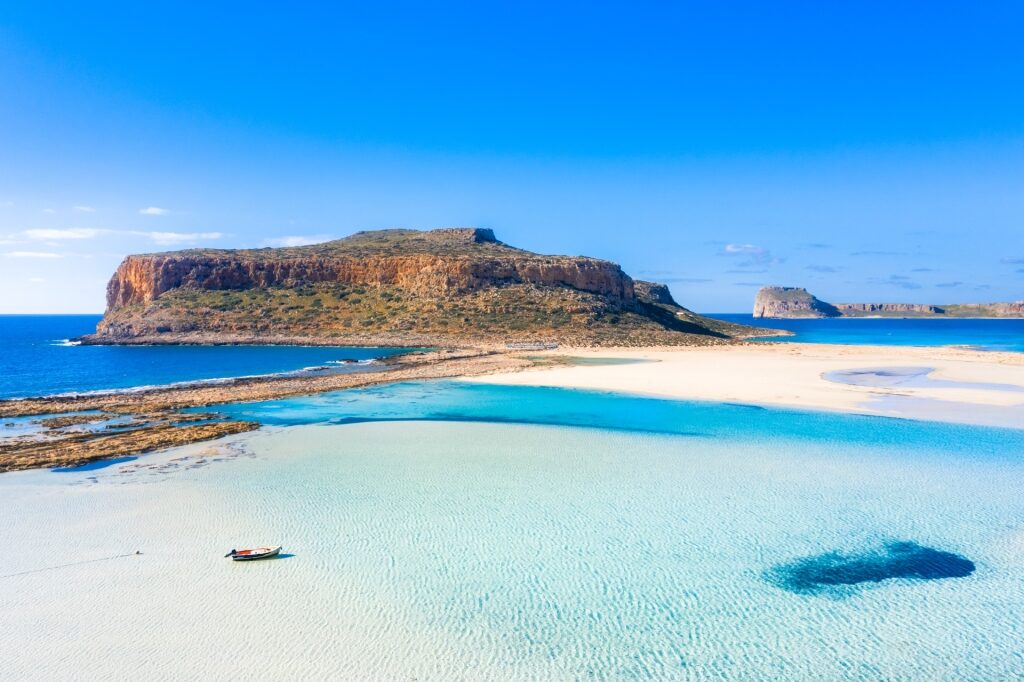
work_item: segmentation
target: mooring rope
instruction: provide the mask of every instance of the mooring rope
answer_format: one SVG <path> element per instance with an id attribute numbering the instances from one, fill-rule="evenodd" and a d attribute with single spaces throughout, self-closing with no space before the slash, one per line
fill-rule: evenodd
<path id="1" fill-rule="evenodd" d="M 91 563 L 141 555 L 141 551 L 137 551 L 132 553 L 116 555 L 53 566 L 46 567 L 9 574 L 0 575 L 0 579 L 13 577 L 53 570 Z"/>

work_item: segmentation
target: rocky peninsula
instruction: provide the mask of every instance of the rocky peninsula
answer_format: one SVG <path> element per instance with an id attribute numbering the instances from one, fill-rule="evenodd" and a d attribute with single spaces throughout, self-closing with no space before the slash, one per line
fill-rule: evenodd
<path id="1" fill-rule="evenodd" d="M 356 233 L 350 237 L 311 246 L 244 250 L 193 250 L 128 256 L 119 266 L 107 286 L 107 311 L 95 334 L 85 337 L 82 342 L 105 344 L 202 343 L 310 343 L 330 345 L 416 346 L 460 346 L 541 340 L 575 346 L 624 345 L 701 345 L 762 332 L 701 316 L 677 304 L 664 285 L 633 280 L 615 263 L 590 257 L 542 255 L 505 245 L 488 229 L 455 228 L 424 231 L 398 229 Z"/>
<path id="2" fill-rule="evenodd" d="M 941 305 L 898 303 L 827 303 L 815 297 L 804 288 L 771 286 L 761 288 L 756 295 L 753 312 L 754 318 L 785 318 L 893 317 L 1024 318 L 1024 301 L 1008 303 L 982 303 Z"/>
<path id="3" fill-rule="evenodd" d="M 260 424 L 225 420 L 215 413 L 200 414 L 180 410 L 232 402 L 266 400 L 406 380 L 429 379 L 507 372 L 559 361 L 525 354 L 532 347 L 572 346 L 581 347 L 712 346 L 773 332 L 703 317 L 677 304 L 666 285 L 631 279 L 616 263 L 588 257 L 539 255 L 503 244 L 487 229 L 457 228 L 426 231 L 392 230 L 359 233 L 343 239 L 305 247 L 243 250 L 195 250 L 127 256 L 108 282 L 106 312 L 95 333 L 81 339 L 82 344 L 281 344 L 428 347 L 436 350 L 395 356 L 375 371 L 343 372 L 319 371 L 178 385 L 139 390 L 0 401 L 0 418 L 30 420 L 30 435 L 0 439 L 0 471 L 47 466 L 72 466 L 215 438 L 257 428 Z"/>

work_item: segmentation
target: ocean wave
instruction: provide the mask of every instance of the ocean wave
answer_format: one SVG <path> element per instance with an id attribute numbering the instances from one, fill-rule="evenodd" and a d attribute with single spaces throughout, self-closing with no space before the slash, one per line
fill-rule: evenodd
<path id="1" fill-rule="evenodd" d="M 54 346 L 63 347 L 73 347 L 80 346 L 81 342 L 76 340 L 68 339 L 58 339 L 52 341 L 50 345 Z"/>

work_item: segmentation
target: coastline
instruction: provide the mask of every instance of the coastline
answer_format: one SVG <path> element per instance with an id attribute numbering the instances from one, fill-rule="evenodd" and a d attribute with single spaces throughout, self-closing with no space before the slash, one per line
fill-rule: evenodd
<path id="1" fill-rule="evenodd" d="M 260 428 L 257 422 L 228 421 L 216 414 L 204 415 L 205 423 L 195 424 L 195 419 L 179 413 L 182 409 L 245 401 L 260 401 L 403 381 L 465 377 L 483 373 L 515 370 L 532 365 L 533 361 L 505 353 L 483 350 L 440 350 L 428 352 L 417 351 L 393 357 L 378 371 L 302 376 L 277 375 L 228 379 L 216 382 L 190 383 L 125 391 L 0 400 L 0 419 L 38 417 L 39 432 L 26 437 L 16 437 L 0 440 L 0 472 L 45 467 L 74 467 L 101 460 L 216 439 L 222 436 Z M 92 413 L 92 419 L 44 419 L 48 415 L 66 415 Z M 78 425 L 91 421 L 97 428 L 83 432 Z M 112 428 L 111 420 L 127 420 L 129 425 Z"/>
<path id="2" fill-rule="evenodd" d="M 841 412 L 1000 427 L 1024 428 L 1024 354 L 940 347 L 843 345 L 791 343 L 749 343 L 715 348 L 569 349 L 536 354 L 569 356 L 591 360 L 588 364 L 563 363 L 556 366 L 465 379 L 471 381 L 511 385 L 526 385 L 619 392 L 672 399 L 743 403 L 764 406 Z M 829 373 L 887 368 L 931 369 L 925 373 L 929 380 L 910 385 L 858 385 L 827 379 Z M 600 364 L 600 358 L 631 362 L 627 364 Z"/>
<path id="3" fill-rule="evenodd" d="M 1024 429 L 1024 354 L 941 347 L 887 346 L 739 342 L 712 346 L 612 348 L 578 347 L 539 351 L 511 351 L 495 347 L 416 351 L 390 358 L 379 370 L 325 375 L 274 375 L 207 381 L 110 392 L 0 400 L 0 418 L 32 419 L 43 427 L 33 435 L 0 440 L 0 471 L 55 466 L 77 466 L 100 460 L 207 440 L 260 427 L 256 422 L 229 421 L 214 413 L 205 424 L 196 424 L 178 410 L 229 403 L 262 401 L 398 382 L 438 379 L 604 391 L 664 398 L 837 412 Z M 128 419 L 129 426 L 103 426 L 110 419 Z M 93 431 L 77 427 L 90 421 L 81 413 L 92 413 Z M 857 381 L 835 377 L 850 372 Z M 870 370 L 884 370 L 879 378 Z"/>

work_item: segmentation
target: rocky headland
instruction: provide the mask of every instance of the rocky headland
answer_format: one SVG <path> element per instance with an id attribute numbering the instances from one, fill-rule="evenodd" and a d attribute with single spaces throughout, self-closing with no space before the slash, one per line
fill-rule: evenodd
<path id="1" fill-rule="evenodd" d="M 666 285 L 631 279 L 616 263 L 588 257 L 540 255 L 505 245 L 486 229 L 457 228 L 427 231 L 391 230 L 358 233 L 348 238 L 306 247 L 245 250 L 196 250 L 128 256 L 107 284 L 107 310 L 95 333 L 80 340 L 88 344 L 303 344 L 431 347 L 437 350 L 395 356 L 376 371 L 346 373 L 318 372 L 224 380 L 138 390 L 0 401 L 0 418 L 34 419 L 35 431 L 26 437 L 0 438 L 0 471 L 43 466 L 70 466 L 216 438 L 258 428 L 258 423 L 227 421 L 215 413 L 198 415 L 180 410 L 230 402 L 264 400 L 405 380 L 432 379 L 512 371 L 557 361 L 516 352 L 536 346 L 715 346 L 773 332 L 703 317 L 677 304 Z"/>
<path id="2" fill-rule="evenodd" d="M 107 310 L 95 334 L 82 339 L 87 343 L 317 343 L 335 345 L 422 346 L 461 346 L 539 340 L 578 346 L 609 345 L 703 345 L 756 334 L 760 331 L 700 316 L 676 303 L 664 285 L 633 280 L 615 263 L 590 257 L 541 255 L 503 244 L 487 229 L 457 228 L 422 231 L 397 229 L 358 233 L 346 238 L 312 246 L 245 250 L 196 250 L 128 256 L 107 284 Z"/>
<path id="3" fill-rule="evenodd" d="M 761 288 L 755 298 L 753 316 L 757 318 L 824 318 L 847 317 L 948 317 L 971 318 L 1024 318 L 1024 302 L 960 304 L 941 305 L 898 303 L 828 303 L 820 300 L 803 288 L 771 286 Z"/>

